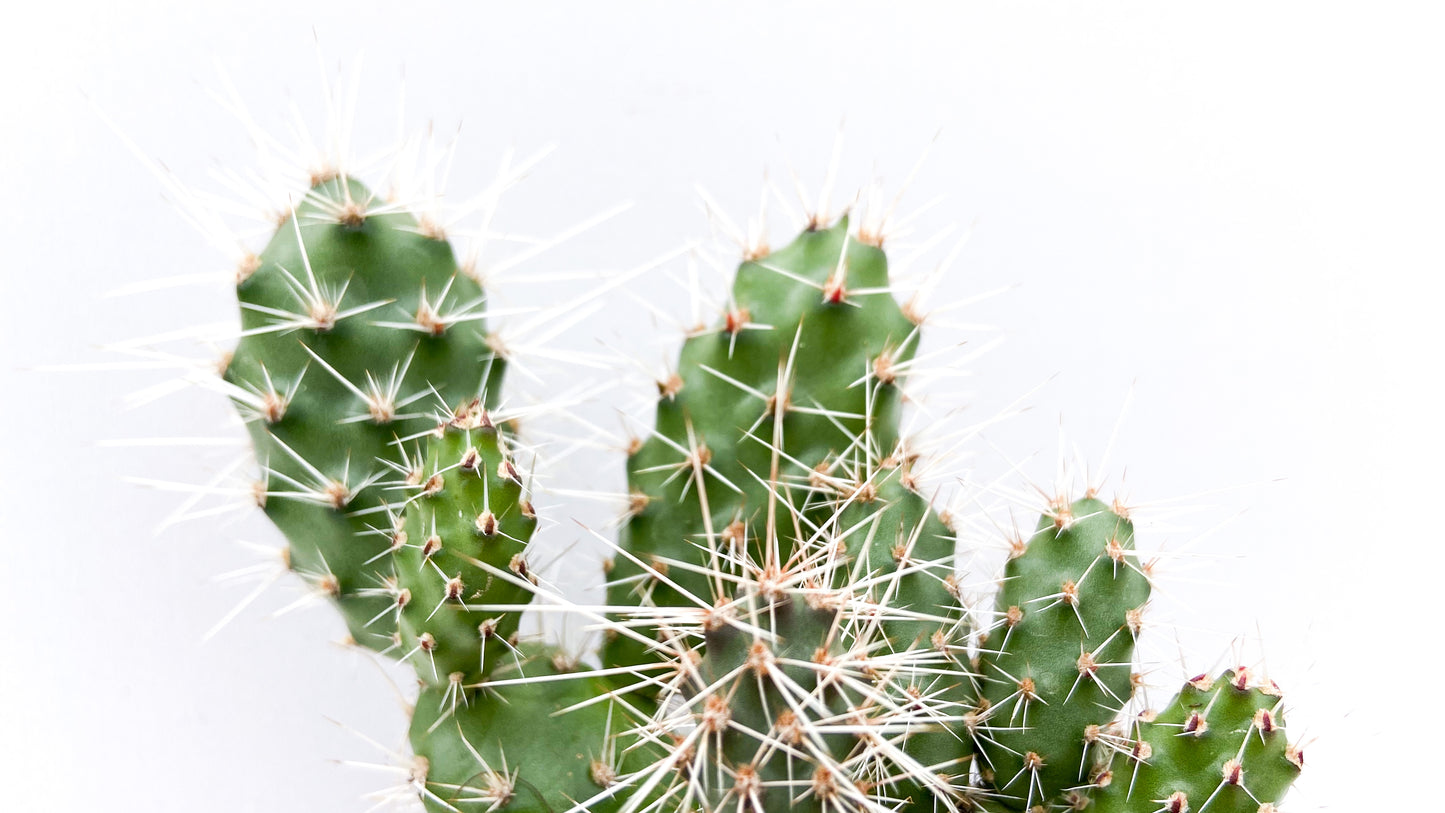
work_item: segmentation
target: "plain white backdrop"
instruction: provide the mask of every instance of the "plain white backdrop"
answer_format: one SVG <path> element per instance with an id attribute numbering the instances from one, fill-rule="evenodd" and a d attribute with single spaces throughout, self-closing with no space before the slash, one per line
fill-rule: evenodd
<path id="1" fill-rule="evenodd" d="M 461 131 L 450 186 L 461 196 L 481 190 L 505 150 L 560 146 L 507 200 L 506 228 L 547 234 L 625 199 L 632 209 L 538 260 L 536 271 L 620 271 L 710 232 L 693 186 L 701 185 L 739 218 L 754 210 L 765 175 L 819 185 L 842 121 L 841 189 L 880 177 L 896 186 L 931 142 L 931 154 L 904 205 L 943 199 L 918 217 L 922 234 L 956 223 L 974 230 L 939 299 L 1009 289 L 959 313 L 1003 344 L 968 367 L 966 421 L 987 418 L 1027 392 L 1030 411 L 991 430 L 958 471 L 985 482 L 1019 467 L 1009 486 L 1052 480 L 1060 418 L 1085 459 L 1100 460 L 1128 393 L 1134 394 L 1110 455 L 1137 503 L 1198 508 L 1140 536 L 1142 547 L 1199 555 L 1168 558 L 1161 573 L 1175 631 L 1155 636 L 1159 682 L 1261 655 L 1289 695 L 1311 768 L 1286 809 L 1382 809 L 1381 786 L 1428 794 L 1421 770 L 1440 751 L 1424 688 L 1439 641 L 1441 394 L 1445 199 L 1445 21 L 1429 3 L 780 3 L 292 4 L 58 3 L 11 12 L 0 34 L 0 303 L 0 426 L 0 809 L 19 811 L 360 811 L 394 776 L 336 761 L 382 762 L 406 740 L 396 671 L 329 644 L 342 630 L 323 607 L 270 618 L 292 598 L 284 585 L 203 645 L 202 637 L 246 592 L 212 578 L 251 561 L 233 539 L 275 544 L 275 533 L 254 513 L 154 531 L 180 498 L 126 483 L 125 476 L 203 482 L 240 449 L 116 446 L 111 440 L 234 433 L 227 403 L 197 391 L 126 410 L 124 396 L 164 379 L 160 372 L 39 369 L 119 361 L 104 344 L 232 316 L 226 286 L 194 286 L 117 299 L 105 293 L 152 277 L 225 270 L 225 260 L 182 220 L 156 179 L 94 111 L 101 110 L 149 157 L 198 190 L 220 191 L 211 170 L 255 165 L 244 131 L 211 97 L 224 70 L 261 124 L 284 136 L 293 103 L 313 128 L 322 125 L 318 41 L 329 69 L 362 67 L 356 142 L 365 149 L 389 143 L 404 82 L 408 125 Z M 576 350 L 607 345 L 655 363 L 667 328 L 636 300 L 620 297 L 559 341 Z M 558 473 L 570 488 L 620 488 L 621 461 L 607 458 Z M 659 309 L 681 312 L 688 296 L 657 278 L 635 290 Z M 555 302 L 556 287 L 516 285 L 505 293 L 517 305 Z M 558 508 L 600 525 L 606 511 L 582 502 Z M 559 527 L 549 543 L 563 548 L 576 533 Z"/>

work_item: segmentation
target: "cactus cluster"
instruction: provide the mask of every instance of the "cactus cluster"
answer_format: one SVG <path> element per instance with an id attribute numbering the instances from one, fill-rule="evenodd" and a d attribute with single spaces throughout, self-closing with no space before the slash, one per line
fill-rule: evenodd
<path id="1" fill-rule="evenodd" d="M 486 332 L 483 290 L 436 224 L 375 196 L 354 177 L 323 172 L 236 278 L 244 332 L 223 373 L 263 468 L 256 498 L 289 542 L 289 566 L 337 605 L 356 644 L 411 663 L 421 689 L 413 712 L 411 784 L 428 811 L 950 811 L 1271 812 L 1302 767 L 1302 754 L 1286 742 L 1279 690 L 1240 669 L 1192 680 L 1160 711 L 1140 709 L 1136 641 L 1148 608 L 1152 572 L 1137 550 L 1129 511 L 1092 493 L 1053 500 L 1032 534 L 1013 539 L 992 610 L 971 603 L 956 568 L 954 523 L 919 487 L 918 456 L 899 430 L 908 374 L 923 320 L 896 299 L 878 232 L 818 217 L 787 247 L 747 251 L 716 323 L 687 337 L 673 371 L 657 384 L 656 426 L 628 449 L 628 511 L 606 567 L 606 604 L 574 608 L 606 632 L 596 668 L 560 648 L 519 636 L 519 618 L 531 602 L 567 603 L 567 592 L 540 579 L 527 554 L 535 528 L 530 462 L 520 459 L 512 423 L 497 409 L 505 352 Z"/>

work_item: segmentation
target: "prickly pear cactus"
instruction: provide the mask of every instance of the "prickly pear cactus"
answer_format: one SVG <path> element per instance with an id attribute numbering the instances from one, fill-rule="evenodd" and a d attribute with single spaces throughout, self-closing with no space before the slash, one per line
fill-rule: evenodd
<path id="1" fill-rule="evenodd" d="M 289 565 L 338 605 L 356 642 L 403 659 L 418 673 L 407 787 L 429 812 L 780 813 L 1097 810 L 1101 813 L 1271 813 L 1300 771 L 1304 758 L 1286 739 L 1279 690 L 1239 669 L 1189 682 L 1162 712 L 1139 709 L 1136 645 L 1152 587 L 1127 509 L 1089 494 L 1053 500 L 1032 535 L 1014 541 L 989 614 L 977 612 L 954 568 L 955 529 L 921 489 L 917 455 L 899 429 L 922 320 L 898 302 L 878 230 L 816 220 L 786 248 L 750 251 L 737 272 L 725 312 L 686 339 L 674 369 L 658 383 L 655 426 L 628 451 L 629 510 L 607 570 L 604 607 L 568 605 L 564 589 L 539 579 L 530 545 L 537 526 L 529 467 L 495 409 L 503 366 L 483 326 L 483 293 L 433 221 L 412 216 L 349 177 L 322 173 L 236 278 L 244 332 L 223 373 L 264 468 L 255 496 L 289 541 Z M 583 615 L 605 633 L 600 664 L 521 636 L 521 614 L 539 598 Z"/>
<path id="2" fill-rule="evenodd" d="M 385 611 L 393 598 L 385 589 L 392 574 L 386 508 L 401 495 L 383 485 L 407 469 L 403 440 L 433 427 L 432 399 L 455 404 L 477 396 L 493 397 L 503 368 L 489 348 L 481 321 L 483 296 L 479 283 L 460 270 L 449 243 L 436 226 L 378 198 L 360 182 L 347 177 L 319 176 L 262 251 L 242 267 L 237 278 L 243 332 L 224 372 L 264 470 L 256 498 L 289 541 L 289 566 L 337 604 L 356 642 L 379 651 L 394 646 L 395 619 Z"/>

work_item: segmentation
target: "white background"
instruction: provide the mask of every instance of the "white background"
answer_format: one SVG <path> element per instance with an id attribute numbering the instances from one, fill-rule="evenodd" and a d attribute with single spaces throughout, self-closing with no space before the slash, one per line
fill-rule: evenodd
<path id="1" fill-rule="evenodd" d="M 409 125 L 463 126 L 451 182 L 458 195 L 481 190 L 505 148 L 561 147 L 508 199 L 507 227 L 546 234 L 625 199 L 633 209 L 539 260 L 538 271 L 627 268 L 709 232 L 693 187 L 699 183 L 738 218 L 755 208 L 765 169 L 783 179 L 790 164 L 815 189 L 844 116 L 843 189 L 880 176 L 896 185 L 942 128 L 906 204 L 946 198 L 920 218 L 925 232 L 955 222 L 975 229 L 939 299 L 1011 289 L 960 313 L 1005 342 L 971 366 L 969 419 L 984 419 L 1036 387 L 1029 412 L 989 432 L 958 471 L 989 481 L 1023 460 L 1009 486 L 1052 480 L 1060 416 L 1086 459 L 1099 461 L 1131 385 L 1135 395 L 1110 455 L 1139 503 L 1177 499 L 1200 510 L 1140 535 L 1143 547 L 1203 555 L 1166 559 L 1160 579 L 1179 632 L 1157 634 L 1151 652 L 1166 659 L 1158 681 L 1260 655 L 1290 696 L 1311 769 L 1290 801 L 1292 809 L 1382 809 L 1382 793 L 1427 794 L 1439 735 L 1429 705 L 1428 651 L 1438 644 L 1441 320 L 1445 186 L 1442 20 L 1423 3 L 972 3 L 464 4 L 292 3 L 290 11 L 257 12 L 255 3 L 131 3 L 13 8 L 0 29 L 0 303 L 0 427 L 0 809 L 20 811 L 347 811 L 394 777 L 332 760 L 386 761 L 352 729 L 390 748 L 404 744 L 404 712 L 382 669 L 331 644 L 341 627 L 321 608 L 269 618 L 291 599 L 282 588 L 203 645 L 200 638 L 246 591 L 210 578 L 251 561 L 231 540 L 277 541 L 257 515 L 153 531 L 179 499 L 122 482 L 125 475 L 201 482 L 237 450 L 110 447 L 101 440 L 233 433 L 226 403 L 197 391 L 126 411 L 123 396 L 162 379 L 157 373 L 35 369 L 118 360 L 103 344 L 232 315 L 224 284 L 117 299 L 104 293 L 152 277 L 225 269 L 225 263 L 167 202 L 160 184 L 93 111 L 87 97 L 149 156 L 198 189 L 218 191 L 207 170 L 255 164 L 243 131 L 210 97 L 222 65 L 261 124 L 283 135 L 293 101 L 317 129 L 323 120 L 314 35 L 330 65 L 363 66 L 357 143 L 375 148 L 391 137 L 404 72 Z M 637 301 L 621 297 L 562 340 L 565 346 L 595 350 L 597 338 L 653 362 L 661 327 Z M 571 487 L 619 488 L 620 460 L 562 472 Z M 637 290 L 660 308 L 681 311 L 687 297 L 657 277 Z M 514 303 L 543 304 L 555 291 L 523 285 L 508 291 Z M 576 515 L 598 522 L 598 506 L 577 504 Z"/>

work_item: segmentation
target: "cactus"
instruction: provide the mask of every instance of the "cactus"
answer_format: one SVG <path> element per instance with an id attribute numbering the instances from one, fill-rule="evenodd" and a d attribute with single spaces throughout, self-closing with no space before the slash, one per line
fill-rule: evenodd
<path id="1" fill-rule="evenodd" d="M 419 678 L 432 687 L 450 688 L 454 696 L 461 686 L 477 683 L 503 659 L 516 653 L 514 641 L 521 615 L 516 611 L 488 611 L 488 605 L 523 605 L 531 598 L 525 584 L 496 577 L 505 570 L 522 580 L 530 578 L 525 550 L 536 525 L 535 512 L 525 495 L 523 475 L 506 449 L 504 437 L 478 398 L 447 416 L 427 438 L 427 461 L 409 473 L 404 483 L 415 490 L 407 502 L 391 544 L 395 575 L 394 608 L 399 617 L 399 644 L 404 658 L 415 662 Z"/>
<path id="2" fill-rule="evenodd" d="M 562 795 L 548 802 L 589 809 L 922 810 L 1038 811 L 1089 806 L 1120 813 L 1185 810 L 1189 799 L 1231 810 L 1267 810 L 1284 794 L 1301 759 L 1285 743 L 1277 698 L 1230 673 L 1218 683 L 1219 703 L 1199 700 L 1200 678 L 1158 718 L 1145 711 L 1131 734 L 1121 734 L 1119 719 L 1136 695 L 1135 645 L 1150 592 L 1150 568 L 1139 561 L 1128 511 L 1094 496 L 1054 502 L 1031 537 L 1015 541 L 996 600 L 996 623 L 974 630 L 952 569 L 953 533 L 916 487 L 912 455 L 898 434 L 898 387 L 917 338 L 916 326 L 889 295 L 854 308 L 846 291 L 887 289 L 883 252 L 853 237 L 845 220 L 806 232 L 787 248 L 743 262 L 718 329 L 687 338 L 675 375 L 659 385 L 657 428 L 630 456 L 631 513 L 608 572 L 612 635 L 604 647 L 605 676 L 579 670 L 589 689 L 566 697 L 581 709 L 608 708 L 632 716 L 631 726 L 603 725 L 586 753 L 634 753 L 625 763 L 591 763 L 592 796 Z M 576 781 L 586 761 L 578 744 L 568 760 L 518 765 L 516 777 L 544 788 Z M 487 679 L 479 688 L 525 705 L 531 692 L 567 678 L 542 663 L 528 680 Z M 456 709 L 456 733 L 466 739 L 490 736 L 470 723 L 472 710 Z M 1201 713 L 1214 734 L 1191 730 L 1188 744 L 1171 740 Z M 525 754 L 526 738 L 507 737 L 486 764 L 494 763 L 512 742 Z M 414 746 L 438 767 L 428 738 L 414 739 Z M 482 764 L 472 747 L 466 768 Z"/>
<path id="3" fill-rule="evenodd" d="M 1100 813 L 1117 813 L 1145 809 L 1147 804 L 1169 813 L 1209 810 L 1221 813 L 1270 813 L 1303 768 L 1303 752 L 1286 742 L 1280 692 L 1272 683 L 1255 684 L 1246 669 L 1228 670 L 1214 681 L 1202 674 L 1189 681 L 1163 713 L 1139 715 L 1134 738 L 1112 737 L 1107 759 L 1096 764 L 1091 781 L 1096 785 L 1095 806 Z"/>
<path id="4" fill-rule="evenodd" d="M 1057 503 L 1028 540 L 1013 545 L 997 599 L 998 624 L 984 639 L 978 665 L 981 689 L 974 731 L 980 747 L 982 773 L 1000 790 L 1024 799 L 1026 809 L 1039 802 L 1076 796 L 1081 780 L 1079 765 L 1086 765 L 1087 732 L 1113 721 L 1133 695 L 1133 653 L 1150 587 L 1145 570 L 1134 561 L 1133 527 L 1123 511 L 1090 497 L 1071 503 Z"/>
<path id="5" fill-rule="evenodd" d="M 491 351 L 480 323 L 483 296 L 478 282 L 459 268 L 450 245 L 437 225 L 378 199 L 359 180 L 322 173 L 281 224 L 265 249 L 244 263 L 236 275 L 243 334 L 224 371 L 264 469 L 256 499 L 289 540 L 289 566 L 337 604 L 355 641 L 378 651 L 394 646 L 395 616 L 388 613 L 391 563 L 387 553 L 393 530 L 383 520 L 395 495 L 382 481 L 408 468 L 401 440 L 435 425 L 424 402 L 434 397 L 457 403 L 480 395 L 494 399 L 503 364 Z"/>
<path id="6" fill-rule="evenodd" d="M 476 694 L 458 707 L 455 694 L 444 689 L 426 688 L 418 699 L 409 734 L 416 758 L 411 779 L 429 809 L 446 811 L 500 809 L 519 812 L 561 811 L 609 786 L 621 770 L 622 757 L 615 742 L 627 718 L 610 703 L 595 703 L 561 713 L 577 704 L 606 697 L 607 685 L 557 650 L 528 646 L 517 661 L 503 665 L 495 672 L 495 681 L 521 681 Z M 598 812 L 617 807 L 616 800 L 593 806 Z"/>
<path id="7" fill-rule="evenodd" d="M 660 384 L 656 430 L 628 460 L 634 512 L 625 528 L 611 575 L 609 605 L 635 602 L 684 619 L 703 613 L 689 624 L 659 623 L 662 650 L 649 650 L 630 637 L 611 640 L 603 657 L 611 665 L 698 661 L 697 673 L 680 669 L 654 729 L 674 724 L 679 705 L 695 726 L 694 740 L 676 746 L 674 759 L 715 760 L 722 773 L 692 765 L 709 807 L 753 803 L 822 811 L 836 804 L 886 804 L 922 784 L 946 795 L 967 771 L 968 744 L 956 738 L 934 764 L 919 763 L 908 743 L 915 733 L 940 727 L 932 704 L 915 702 L 915 693 L 963 697 L 967 673 L 937 677 L 940 667 L 956 668 L 968 636 L 953 596 L 952 536 L 909 484 L 911 460 L 899 444 L 897 370 L 914 354 L 917 328 L 889 293 L 883 251 L 854 237 L 845 218 L 833 226 L 814 228 L 774 254 L 753 256 L 740 267 L 720 329 L 688 338 L 675 376 Z"/>
<path id="8" fill-rule="evenodd" d="M 568 606 L 566 591 L 540 580 L 528 555 L 538 516 L 511 426 L 496 413 L 503 363 L 483 327 L 482 286 L 457 260 L 439 225 L 376 197 L 354 177 L 323 171 L 236 278 L 244 331 L 222 374 L 249 430 L 264 477 L 256 498 L 289 541 L 289 566 L 337 604 L 356 643 L 409 662 L 420 685 L 410 730 L 409 786 L 428 811 L 810 811 L 1046 811 L 1089 808 L 1106 813 L 1272 811 L 1300 771 L 1303 755 L 1285 739 L 1279 690 L 1239 669 L 1189 682 L 1161 713 L 1139 709 L 1136 644 L 1152 587 L 1127 509 L 1096 494 L 1054 499 L 1031 536 L 1014 540 L 990 614 L 977 612 L 955 570 L 953 520 L 920 487 L 919 456 L 899 428 L 923 319 L 897 301 L 879 229 L 818 217 L 787 247 L 748 249 L 716 325 L 688 335 L 675 368 L 657 384 L 656 424 L 628 450 L 628 510 L 606 572 L 606 606 L 569 605 L 605 630 L 600 665 L 519 634 L 521 614 L 536 600 Z"/>
<path id="9" fill-rule="evenodd" d="M 721 328 L 687 339 L 676 374 L 661 383 L 656 430 L 628 459 L 629 479 L 634 509 L 620 544 L 630 555 L 617 561 L 609 580 L 609 603 L 684 604 L 683 593 L 715 601 L 717 584 L 709 572 L 743 556 L 777 569 L 786 565 L 809 539 L 838 539 L 865 568 L 901 574 L 891 587 L 931 613 L 948 597 L 941 587 L 950 571 L 951 537 L 926 522 L 927 511 L 914 494 L 896 484 L 908 474 L 897 447 L 900 400 L 892 369 L 910 359 L 916 347 L 916 327 L 887 292 L 887 267 L 881 250 L 852 239 L 846 218 L 833 227 L 809 231 L 783 250 L 742 264 Z M 648 656 L 632 638 L 611 641 L 604 655 L 609 664 L 643 663 Z M 671 560 L 692 564 L 661 583 L 648 567 Z M 892 645 L 907 649 L 924 630 L 901 624 Z M 795 533 L 795 519 L 807 532 Z"/>

